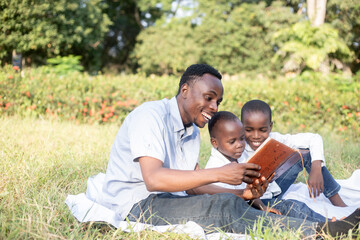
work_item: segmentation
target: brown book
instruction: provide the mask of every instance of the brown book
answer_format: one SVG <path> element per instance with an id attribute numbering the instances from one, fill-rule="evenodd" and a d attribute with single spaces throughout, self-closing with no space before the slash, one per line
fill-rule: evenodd
<path id="1" fill-rule="evenodd" d="M 297 150 L 293 149 L 282 143 L 276 140 L 269 137 L 255 152 L 253 156 L 249 158 L 247 162 L 257 164 L 261 166 L 260 172 L 262 176 L 263 176 L 268 180 L 275 171 L 275 174 L 270 182 L 274 181 L 279 177 L 297 162 L 301 159 L 300 154 Z"/>

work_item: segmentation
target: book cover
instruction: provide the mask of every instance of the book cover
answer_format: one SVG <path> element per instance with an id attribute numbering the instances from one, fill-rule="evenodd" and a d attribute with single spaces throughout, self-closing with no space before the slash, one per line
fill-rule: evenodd
<path id="1" fill-rule="evenodd" d="M 253 156 L 249 158 L 247 162 L 257 164 L 261 166 L 261 170 L 258 172 L 267 179 L 269 179 L 271 175 L 275 172 L 274 176 L 270 182 L 274 181 L 292 166 L 301 159 L 300 154 L 297 150 L 293 149 L 282 143 L 276 140 L 269 137 L 266 141 L 264 141 L 260 147 L 256 150 Z"/>

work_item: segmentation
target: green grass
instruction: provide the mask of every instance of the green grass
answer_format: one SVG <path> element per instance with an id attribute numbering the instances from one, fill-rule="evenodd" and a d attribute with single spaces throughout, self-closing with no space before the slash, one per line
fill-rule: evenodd
<path id="1" fill-rule="evenodd" d="M 96 238 L 105 239 L 190 239 L 185 235 L 170 233 L 158 233 L 150 231 L 146 231 L 139 233 L 125 233 L 106 225 L 92 224 L 79 224 L 71 214 L 64 201 L 68 194 L 77 194 L 85 191 L 87 178 L 99 172 L 105 172 L 111 146 L 119 127 L 117 123 L 102 125 L 76 124 L 72 122 L 64 122 L 27 118 L 23 119 L 18 117 L 0 117 L 0 239 L 92 239 Z M 350 139 L 346 140 L 336 134 L 324 132 L 324 136 L 327 161 L 329 167 L 335 178 L 347 178 L 359 165 L 360 157 L 359 140 Z M 265 239 L 296 239 L 296 233 L 281 232 L 269 229 L 263 233 L 257 230 L 255 225 L 253 235 Z M 210 142 L 205 127 L 202 131 L 202 150 L 200 156 L 200 165 L 204 166 L 210 152 Z"/>

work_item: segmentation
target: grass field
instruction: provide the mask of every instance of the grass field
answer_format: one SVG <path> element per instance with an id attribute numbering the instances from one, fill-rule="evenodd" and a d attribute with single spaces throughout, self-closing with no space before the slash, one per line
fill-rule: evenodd
<path id="1" fill-rule="evenodd" d="M 125 233 L 104 225 L 96 226 L 89 224 L 79 224 L 71 214 L 64 201 L 68 194 L 77 194 L 86 190 L 86 181 L 89 176 L 105 171 L 111 146 L 120 124 L 93 125 L 83 124 L 78 125 L 73 122 L 44 120 L 31 118 L 7 117 L 1 117 L 0 125 L 0 239 L 91 239 L 95 238 L 106 239 L 188 239 L 188 236 L 171 233 L 162 234 L 149 231 L 138 233 Z M 354 170 L 360 166 L 360 153 L 359 142 L 353 139 L 347 139 L 330 132 L 320 133 L 324 136 L 327 164 L 334 177 L 339 179 L 349 177 Z M 260 233 L 255 230 L 253 235 L 266 239 L 283 239 L 296 238 L 296 233 L 274 233 L 270 230 L 264 233 Z M 202 131 L 202 151 L 200 157 L 200 165 L 204 166 L 210 152 L 210 145 L 205 127 Z"/>

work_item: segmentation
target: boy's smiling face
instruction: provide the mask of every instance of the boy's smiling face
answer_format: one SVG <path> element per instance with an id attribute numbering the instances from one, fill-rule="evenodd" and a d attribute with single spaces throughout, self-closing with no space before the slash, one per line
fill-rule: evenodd
<path id="1" fill-rule="evenodd" d="M 243 126 L 240 120 L 223 120 L 219 122 L 214 133 L 214 137 L 211 138 L 211 142 L 214 148 L 215 148 L 220 152 L 228 159 L 231 161 L 234 161 L 240 158 L 245 148 L 245 134 Z"/>
<path id="2" fill-rule="evenodd" d="M 271 133 L 273 123 L 270 120 L 268 115 L 260 111 L 255 111 L 257 112 L 246 112 L 244 117 L 243 115 L 243 123 L 245 131 L 245 138 L 248 145 L 254 150 L 255 150 L 269 137 L 270 131 Z"/>

